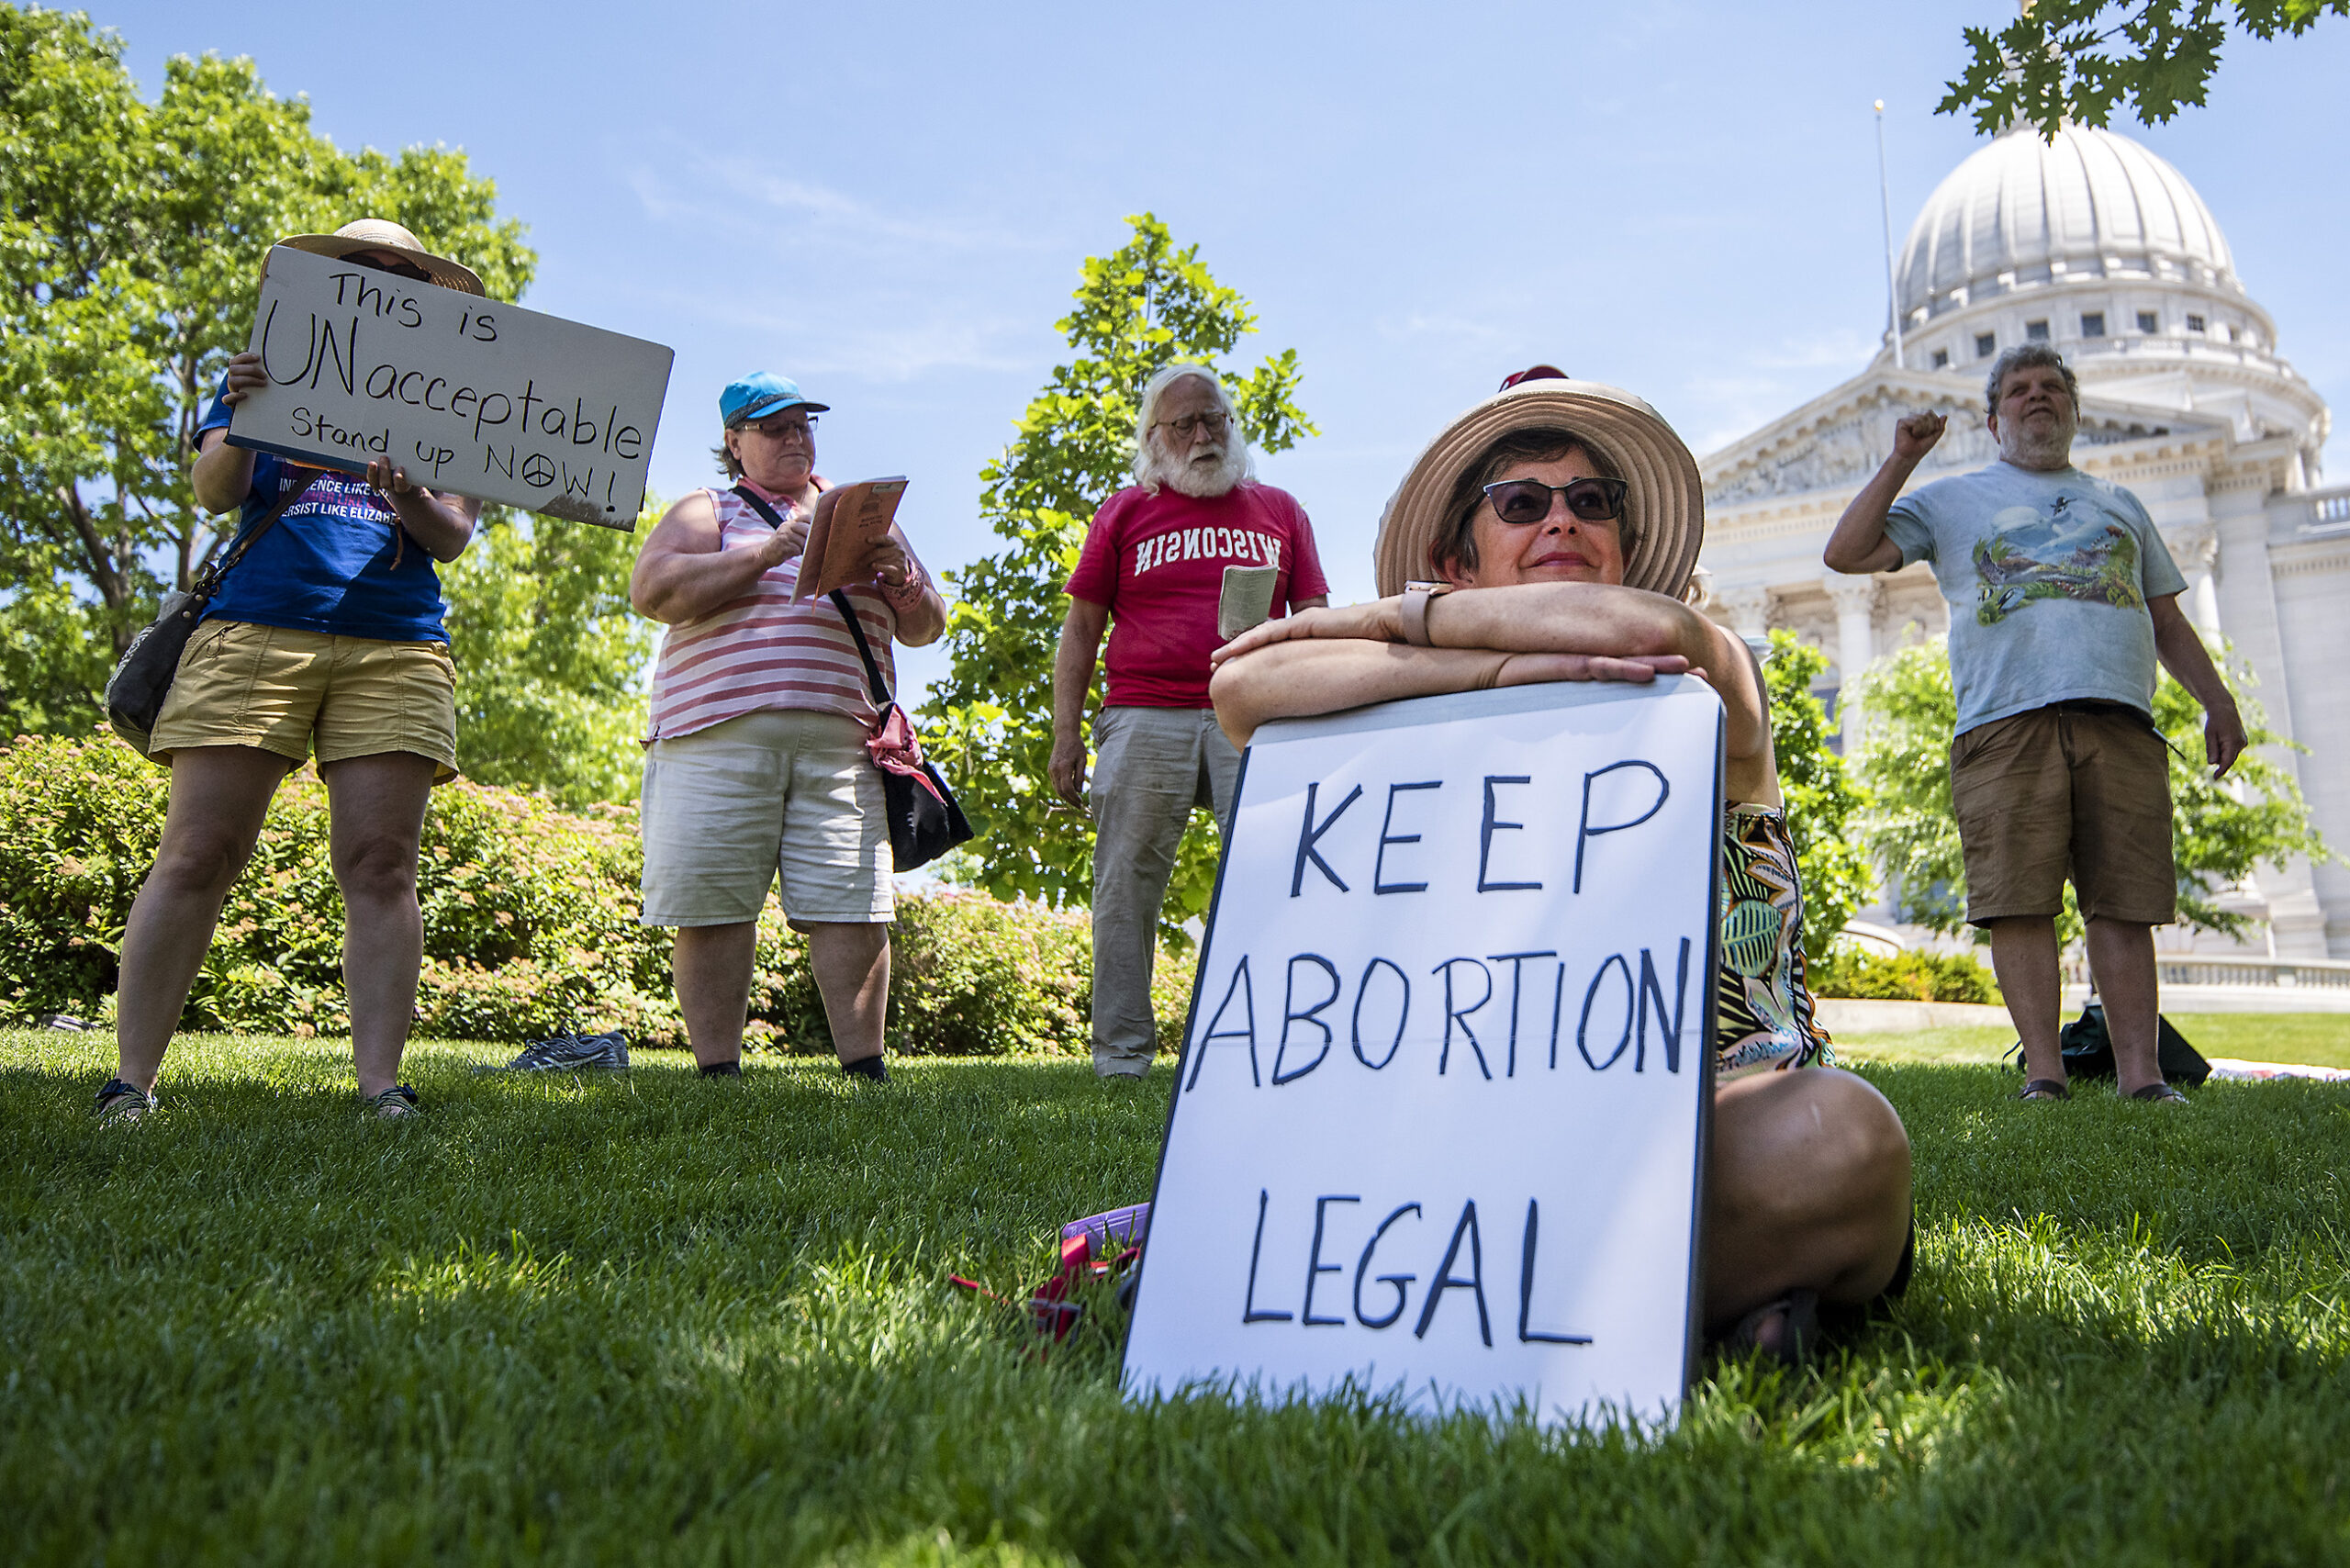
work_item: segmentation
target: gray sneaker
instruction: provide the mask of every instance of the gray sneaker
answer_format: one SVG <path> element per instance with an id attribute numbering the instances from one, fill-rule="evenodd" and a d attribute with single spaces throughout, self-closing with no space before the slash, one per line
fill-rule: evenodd
<path id="1" fill-rule="evenodd" d="M 509 1063 L 478 1069 L 486 1072 L 510 1071 L 523 1072 L 610 1070 L 627 1070 L 629 1064 L 628 1038 L 623 1031 L 616 1031 L 598 1036 L 562 1035 L 530 1042 L 522 1052 Z"/>

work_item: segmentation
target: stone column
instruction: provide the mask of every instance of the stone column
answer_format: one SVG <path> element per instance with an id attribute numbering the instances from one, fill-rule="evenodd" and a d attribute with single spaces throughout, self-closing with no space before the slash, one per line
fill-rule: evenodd
<path id="1" fill-rule="evenodd" d="M 2219 543 L 2216 528 L 2208 525 L 2185 532 L 2168 542 L 2176 562 L 2188 584 L 2182 606 L 2191 622 L 2208 638 L 2215 639 L 2221 633 L 2215 579 Z"/>
<path id="2" fill-rule="evenodd" d="M 1840 675 L 1839 716 L 1844 756 L 1853 756 L 1863 743 L 1863 718 L 1857 697 L 1857 682 L 1874 656 L 1874 616 L 1880 592 L 1877 577 L 1830 574 L 1823 577 L 1820 583 L 1836 609 L 1839 633 L 1838 661 Z"/>
<path id="3" fill-rule="evenodd" d="M 1771 590 L 1767 587 L 1751 586 L 1723 590 L 1718 595 L 1732 628 L 1741 638 L 1767 639 L 1772 599 Z"/>

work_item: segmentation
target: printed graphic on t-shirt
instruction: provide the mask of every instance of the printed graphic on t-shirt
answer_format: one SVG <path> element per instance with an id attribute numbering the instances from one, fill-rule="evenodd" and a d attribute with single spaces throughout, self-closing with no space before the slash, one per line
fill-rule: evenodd
<path id="1" fill-rule="evenodd" d="M 2132 532 L 2098 508 L 2060 495 L 2043 513 L 2027 506 L 2008 507 L 1994 516 L 1995 532 L 1977 542 L 1972 553 L 1980 588 L 1975 619 L 1982 625 L 1994 625 L 2034 600 L 2060 598 L 2121 608 L 2143 609 L 2137 542 Z"/>
<path id="2" fill-rule="evenodd" d="M 1194 527 L 1169 530 L 1136 543 L 1134 575 L 1138 578 L 1154 567 L 1171 562 L 1202 559 L 1236 559 L 1252 564 L 1278 567 L 1281 563 L 1281 540 L 1269 532 L 1224 527 Z"/>

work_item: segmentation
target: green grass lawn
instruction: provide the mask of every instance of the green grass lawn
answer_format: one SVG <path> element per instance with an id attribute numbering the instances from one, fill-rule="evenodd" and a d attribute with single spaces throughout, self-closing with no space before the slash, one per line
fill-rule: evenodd
<path id="1" fill-rule="evenodd" d="M 905 1062 L 889 1088 L 852 1086 L 826 1063 L 755 1065 L 742 1084 L 704 1082 L 661 1052 L 626 1076 L 580 1081 L 473 1077 L 488 1047 L 418 1046 L 409 1065 L 430 1114 L 413 1125 L 359 1123 L 341 1047 L 280 1040 L 184 1039 L 165 1073 L 165 1114 L 138 1127 L 97 1128 L 85 1108 L 112 1056 L 100 1039 L 0 1033 L 0 1560 L 28 1562 L 514 1561 L 734 1562 L 2310 1562 L 2350 1561 L 2349 1090 L 2312 1084 L 2210 1085 L 2184 1111 L 2124 1103 L 2094 1090 L 2068 1104 L 2016 1103 L 2010 1079 L 1980 1065 L 1868 1062 L 1918 1147 L 1919 1269 L 1906 1302 L 1803 1375 L 1712 1362 L 1669 1434 L 1546 1433 L 1522 1422 L 1409 1419 L 1372 1401 L 1260 1408 L 1206 1396 L 1143 1408 L 1118 1398 L 1115 1338 L 1099 1328 L 1040 1362 L 1005 1316 L 947 1288 L 949 1271 L 1011 1287 L 1044 1272 L 1059 1221 L 1148 1194 L 1169 1077 L 1121 1092 L 1070 1062 Z"/>
<path id="2" fill-rule="evenodd" d="M 2206 1057 L 2350 1069 L 2350 1014 L 2171 1014 L 2168 1020 Z M 1837 1034 L 1838 1054 L 1867 1061 L 1998 1063 L 2016 1040 L 2012 1028 L 2002 1025 L 1988 1027 L 1950 1027 L 1902 1033 Z"/>

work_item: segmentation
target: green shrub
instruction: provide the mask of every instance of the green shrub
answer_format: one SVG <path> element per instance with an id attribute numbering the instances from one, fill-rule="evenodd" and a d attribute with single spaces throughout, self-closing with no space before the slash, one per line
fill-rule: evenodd
<path id="1" fill-rule="evenodd" d="M 459 782 L 434 790 L 420 846 L 419 878 L 426 938 L 417 1025 L 423 1035 L 514 1042 L 560 1031 L 621 1027 L 647 1045 L 683 1046 L 683 1030 L 668 984 L 670 934 L 637 924 L 641 850 L 632 807 L 607 807 L 573 816 L 538 796 Z M 0 750 L 0 1025 L 55 1012 L 109 1018 L 124 923 L 160 841 L 169 776 L 104 734 L 92 740 L 22 737 Z M 1091 957 L 1085 916 L 951 891 L 900 899 L 887 1033 L 892 1049 L 912 1054 L 1087 1053 Z M 342 909 L 329 863 L 325 787 L 307 767 L 280 786 L 252 862 L 230 893 L 182 1021 L 183 1028 L 308 1036 L 348 1034 L 341 964 Z M 760 921 L 746 1047 L 768 1052 L 830 1052 L 831 1041 L 803 944 L 771 901 Z M 1163 1049 L 1173 1050 L 1190 996 L 1191 956 L 1163 954 L 1155 988 Z"/>
<path id="2" fill-rule="evenodd" d="M 1937 954 L 1909 949 L 1891 956 L 1875 955 L 1850 946 L 1841 946 L 1809 968 L 1807 977 L 1814 995 L 1845 998 L 1998 1003 L 2002 1000 L 1991 973 L 1971 956 Z"/>

